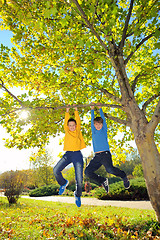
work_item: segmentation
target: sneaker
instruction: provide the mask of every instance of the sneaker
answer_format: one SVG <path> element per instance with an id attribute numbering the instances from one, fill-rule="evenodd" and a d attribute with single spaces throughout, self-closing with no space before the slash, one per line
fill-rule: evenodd
<path id="1" fill-rule="evenodd" d="M 124 187 L 127 189 L 129 189 L 130 185 L 130 182 L 126 176 L 125 178 L 123 178 Z"/>
<path id="2" fill-rule="evenodd" d="M 76 196 L 74 191 L 75 201 L 76 204 L 78 208 L 79 207 L 81 206 L 81 198 Z"/>
<path id="3" fill-rule="evenodd" d="M 69 181 L 67 179 L 66 182 L 64 185 L 60 186 L 59 193 L 59 195 L 62 195 L 64 192 L 69 183 Z"/>
<path id="4" fill-rule="evenodd" d="M 102 184 L 102 185 L 108 194 L 109 190 L 108 179 L 107 177 L 106 179 Z"/>

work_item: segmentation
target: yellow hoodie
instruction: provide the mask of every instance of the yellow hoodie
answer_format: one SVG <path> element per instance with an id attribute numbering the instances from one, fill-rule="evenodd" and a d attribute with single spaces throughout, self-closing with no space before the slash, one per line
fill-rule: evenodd
<path id="1" fill-rule="evenodd" d="M 64 147 L 63 151 L 78 151 L 86 147 L 82 134 L 80 130 L 81 129 L 80 118 L 78 112 L 79 111 L 75 111 L 75 118 L 77 125 L 76 123 L 76 127 L 75 131 L 70 131 L 68 125 L 68 121 L 70 117 L 69 112 L 66 112 L 65 115 L 64 128 L 65 132 Z"/>

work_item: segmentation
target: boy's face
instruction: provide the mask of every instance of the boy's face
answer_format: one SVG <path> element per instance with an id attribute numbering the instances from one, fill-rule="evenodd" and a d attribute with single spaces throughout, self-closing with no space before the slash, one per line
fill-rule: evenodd
<path id="1" fill-rule="evenodd" d="M 103 123 L 95 122 L 94 121 L 94 125 L 96 129 L 97 130 L 101 130 L 101 129 L 103 125 Z"/>
<path id="2" fill-rule="evenodd" d="M 76 123 L 74 121 L 70 121 L 68 124 L 69 130 L 71 131 L 75 131 L 76 127 Z"/>

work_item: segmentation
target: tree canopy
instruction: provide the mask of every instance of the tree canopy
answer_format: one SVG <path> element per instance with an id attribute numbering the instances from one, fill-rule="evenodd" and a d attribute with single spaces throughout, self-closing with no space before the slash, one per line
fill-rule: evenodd
<path id="1" fill-rule="evenodd" d="M 88 111 L 90 102 L 101 102 L 104 106 L 104 111 L 107 118 L 111 148 L 117 144 L 114 138 L 118 131 L 123 132 L 123 138 L 119 145 L 134 138 L 130 128 L 130 118 L 122 101 L 125 97 L 128 101 L 128 92 L 124 90 L 124 86 L 129 87 L 134 95 L 135 100 L 138 106 L 144 114 L 148 122 L 152 120 L 160 95 L 160 86 L 159 73 L 160 61 L 159 57 L 160 41 L 159 0 L 153 0 L 146 1 L 140 0 L 105 0 L 53 0 L 41 1 L 33 0 L 25 1 L 5 0 L 0 2 L 1 29 L 8 29 L 14 33 L 12 40 L 15 47 L 10 49 L 2 44 L 0 48 L 0 85 L 3 92 L 0 102 L 1 123 L 11 135 L 11 140 L 6 140 L 6 145 L 10 147 L 25 148 L 41 146 L 48 142 L 50 136 L 54 136 L 63 130 L 63 122 L 66 105 L 78 104 L 81 118 L 89 119 Z M 116 58 L 123 63 L 122 73 L 129 80 L 120 83 L 121 72 L 117 73 L 115 66 Z M 83 133 L 87 140 L 92 139 L 88 120 L 82 124 Z M 18 111 L 27 109 L 30 113 L 26 121 L 19 118 Z M 158 143 L 160 127 L 156 125 L 155 139 Z M 15 87 L 19 89 L 19 94 L 15 92 Z M 26 90 L 21 93 L 21 89 Z"/>

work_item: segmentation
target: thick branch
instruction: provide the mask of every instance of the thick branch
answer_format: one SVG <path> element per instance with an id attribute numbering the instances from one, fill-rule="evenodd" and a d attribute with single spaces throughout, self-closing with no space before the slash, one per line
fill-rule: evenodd
<path id="1" fill-rule="evenodd" d="M 136 45 L 136 47 L 135 51 L 132 51 L 129 56 L 128 56 L 124 62 L 125 64 L 126 65 L 133 55 L 143 44 L 145 42 L 152 37 L 153 37 L 153 36 L 155 32 L 152 33 L 143 39 L 140 43 Z M 159 28 L 158 30 L 160 30 Z"/>
<path id="2" fill-rule="evenodd" d="M 7 114 L 13 113 L 17 111 L 26 110 L 34 110 L 39 109 L 50 110 L 50 109 L 54 111 L 61 109 L 72 108 L 76 107 L 79 108 L 83 108 L 93 106 L 99 106 L 99 105 L 104 107 L 117 108 L 122 109 L 122 106 L 113 104 L 105 104 L 97 103 L 99 104 L 95 103 L 92 103 L 88 104 L 79 104 L 72 106 L 74 105 L 67 105 L 55 107 L 50 106 L 46 107 L 48 106 L 32 107 L 24 107 L 24 106 L 21 108 L 17 108 L 6 113 L 1 115 L 2 116 L 9 115 Z"/>
<path id="3" fill-rule="evenodd" d="M 128 28 L 128 25 L 130 20 L 133 7 L 134 0 L 131 0 L 129 9 L 128 14 L 126 19 L 125 24 L 123 31 L 122 39 L 119 46 L 120 46 L 120 48 L 121 50 L 124 46 L 125 41 L 126 37 L 126 33 Z"/>
<path id="4" fill-rule="evenodd" d="M 154 132 L 156 128 L 160 121 L 160 98 L 159 101 L 157 105 L 153 115 L 152 118 L 148 124 L 148 130 L 151 130 L 149 131 Z"/>
<path id="5" fill-rule="evenodd" d="M 155 99 L 160 96 L 160 91 L 159 94 L 156 94 L 154 95 L 145 102 L 142 107 L 142 110 L 145 114 L 147 106 Z"/>
<path id="6" fill-rule="evenodd" d="M 72 0 L 72 2 L 74 2 L 76 4 L 77 8 L 81 14 L 82 17 L 85 21 L 88 26 L 92 32 L 97 38 L 100 43 L 105 49 L 107 52 L 108 50 L 107 45 L 104 43 L 98 34 L 95 30 L 93 26 L 89 21 L 86 15 L 79 4 L 77 0 Z"/>

